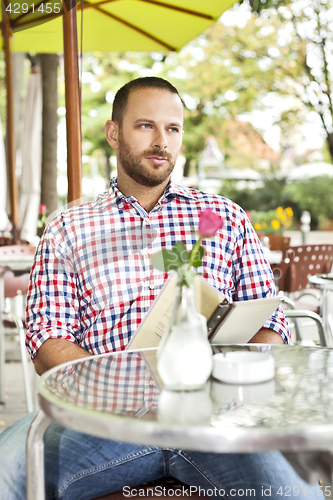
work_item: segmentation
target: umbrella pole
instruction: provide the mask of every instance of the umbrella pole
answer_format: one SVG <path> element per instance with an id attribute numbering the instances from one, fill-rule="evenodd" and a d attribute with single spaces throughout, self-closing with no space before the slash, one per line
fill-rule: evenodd
<path id="1" fill-rule="evenodd" d="M 76 17 L 77 9 L 75 0 L 67 0 L 63 2 L 64 9 L 63 22 L 64 58 L 65 86 L 66 118 L 67 142 L 67 167 L 68 189 L 68 202 L 80 203 L 82 196 L 82 180 L 81 135 L 81 117 L 79 91 L 78 52 L 77 29 L 77 21 Z"/>
<path id="2" fill-rule="evenodd" d="M 5 2 L 2 0 L 2 31 L 5 59 L 6 85 L 6 105 L 7 109 L 6 126 L 7 165 L 8 179 L 8 184 L 10 196 L 10 215 L 12 226 L 13 244 L 17 243 L 19 238 L 18 235 L 18 192 L 15 171 L 16 164 L 15 159 L 14 123 L 13 92 L 12 58 L 11 55 L 11 39 L 12 33 L 9 21 L 5 7 Z"/>

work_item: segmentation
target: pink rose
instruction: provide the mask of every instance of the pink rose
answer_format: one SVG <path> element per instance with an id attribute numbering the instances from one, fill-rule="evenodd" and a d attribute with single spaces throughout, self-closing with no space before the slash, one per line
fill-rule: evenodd
<path id="1" fill-rule="evenodd" d="M 45 204 L 41 204 L 39 207 L 39 212 L 42 213 L 46 212 L 47 208 Z"/>
<path id="2" fill-rule="evenodd" d="M 207 209 L 200 213 L 199 228 L 198 230 L 201 237 L 211 237 L 215 235 L 217 231 L 223 227 L 223 222 L 221 217 L 209 209 Z"/>

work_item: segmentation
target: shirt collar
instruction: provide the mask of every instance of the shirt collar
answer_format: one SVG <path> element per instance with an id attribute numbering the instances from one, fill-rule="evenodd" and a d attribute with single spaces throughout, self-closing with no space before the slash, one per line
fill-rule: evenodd
<path id="1" fill-rule="evenodd" d="M 118 190 L 117 185 L 117 178 L 115 177 L 113 178 L 112 178 L 110 183 L 108 192 L 110 197 L 110 202 L 113 203 L 118 203 L 120 200 L 125 198 L 125 196 Z"/>
<path id="2" fill-rule="evenodd" d="M 191 199 L 196 199 L 195 192 L 193 189 L 186 188 L 177 184 L 175 184 L 171 178 L 168 184 L 162 197 L 163 200 L 165 198 L 170 199 L 177 196 L 183 197 Z"/>
<path id="3" fill-rule="evenodd" d="M 196 199 L 195 193 L 196 192 L 192 189 L 184 187 L 174 183 L 171 178 L 160 200 L 161 203 L 166 202 L 177 196 L 186 198 L 191 199 Z M 117 178 L 115 177 L 111 179 L 111 180 L 108 192 L 109 194 L 111 203 L 117 203 L 121 200 L 125 198 L 125 195 L 120 192 L 117 187 Z"/>

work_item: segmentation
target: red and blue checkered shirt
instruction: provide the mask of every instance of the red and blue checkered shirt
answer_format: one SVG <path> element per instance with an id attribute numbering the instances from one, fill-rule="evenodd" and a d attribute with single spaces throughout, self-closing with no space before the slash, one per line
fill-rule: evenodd
<path id="1" fill-rule="evenodd" d="M 112 179 L 109 189 L 95 200 L 67 210 L 53 220 L 46 229 L 38 247 L 32 269 L 27 305 L 27 344 L 32 358 L 45 340 L 52 338 L 63 338 L 79 344 L 83 348 L 95 354 L 125 349 L 169 275 L 153 268 L 149 256 L 163 248 L 171 248 L 176 241 L 183 241 L 189 251 L 197 239 L 195 231 L 198 227 L 200 213 L 208 207 L 222 217 L 224 224 L 214 237 L 203 240 L 202 244 L 206 250 L 201 267 L 196 269 L 209 283 L 222 292 L 230 302 L 274 296 L 276 292 L 273 277 L 257 236 L 244 211 L 236 204 L 220 196 L 181 187 L 170 182 L 161 198 L 148 214 L 133 196 L 126 197 L 117 188 L 116 179 Z M 285 342 L 289 342 L 290 335 L 283 311 L 280 307 L 263 326 L 274 330 L 280 334 Z"/>
<path id="2" fill-rule="evenodd" d="M 100 356 L 94 358 L 90 357 L 81 362 L 69 366 L 61 367 L 47 378 L 46 385 L 54 396 L 63 403 L 68 402 L 76 406 L 94 410 L 129 416 L 141 416 L 149 412 L 156 413 L 158 406 L 158 399 L 161 389 L 158 384 L 158 378 L 155 371 L 155 355 L 154 351 L 144 352 L 129 352 L 125 357 L 123 353 Z M 153 362 L 152 367 L 149 361 Z"/>

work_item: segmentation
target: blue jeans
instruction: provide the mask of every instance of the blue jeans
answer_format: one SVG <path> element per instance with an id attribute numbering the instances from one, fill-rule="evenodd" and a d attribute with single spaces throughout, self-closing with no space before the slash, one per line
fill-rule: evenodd
<path id="1" fill-rule="evenodd" d="M 86 500 L 124 489 L 124 499 L 131 493 L 135 493 L 132 489 L 144 482 L 171 476 L 193 487 L 201 488 L 200 492 L 209 496 L 221 498 L 263 498 L 280 499 L 284 497 L 302 499 L 318 498 L 320 493 L 319 486 L 315 494 L 311 493 L 312 487 L 299 478 L 293 469 L 280 453 L 274 452 L 251 454 L 221 454 L 158 448 L 112 441 L 76 432 L 54 423 L 47 429 L 45 436 L 45 476 L 47 499 Z M 30 414 L 0 434 L 0 498 L 6 500 L 26 500 L 25 469 L 26 465 L 25 452 L 26 436 L 34 414 Z"/>

